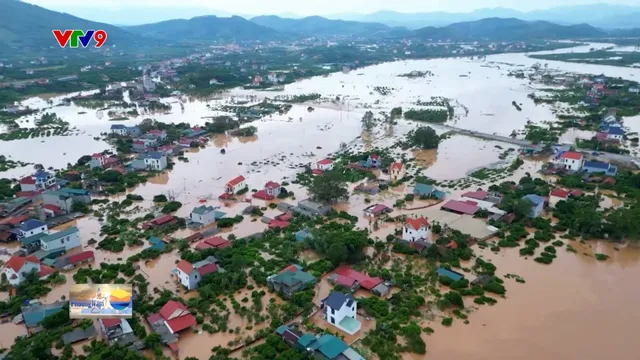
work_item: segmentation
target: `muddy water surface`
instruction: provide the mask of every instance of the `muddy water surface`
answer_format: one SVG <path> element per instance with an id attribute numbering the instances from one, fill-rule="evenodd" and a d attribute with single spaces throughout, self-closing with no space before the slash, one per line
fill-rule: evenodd
<path id="1" fill-rule="evenodd" d="M 636 355 L 634 334 L 640 331 L 640 313 L 635 310 L 640 296 L 640 289 L 631 285 L 640 274 L 640 251 L 636 249 L 615 250 L 611 244 L 602 242 L 582 245 L 574 241 L 570 243 L 579 251 L 576 255 L 559 248 L 558 257 L 551 265 L 545 266 L 519 257 L 517 250 L 512 249 L 498 255 L 488 252 L 482 252 L 485 257 L 494 261 L 500 274 L 512 273 L 522 276 L 527 284 L 520 284 L 506 278 L 507 299 L 500 299 L 495 306 L 482 306 L 469 317 L 470 324 L 464 325 L 461 320 L 455 320 L 452 328 L 445 328 L 437 323 L 428 325 L 435 329 L 435 334 L 425 337 L 430 357 L 437 359 L 488 359 L 599 359 L 603 358 L 634 359 Z M 605 262 L 598 262 L 590 255 L 596 252 L 606 253 L 612 258 Z"/>

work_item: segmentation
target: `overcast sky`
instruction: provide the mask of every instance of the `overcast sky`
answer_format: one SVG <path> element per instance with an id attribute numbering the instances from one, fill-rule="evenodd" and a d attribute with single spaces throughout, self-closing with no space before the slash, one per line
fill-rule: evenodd
<path id="1" fill-rule="evenodd" d="M 54 10 L 70 11 L 73 7 L 84 8 L 103 8 L 115 10 L 116 8 L 141 7 L 159 8 L 166 7 L 197 7 L 237 14 L 270 14 L 293 13 L 300 15 L 323 15 L 341 13 L 370 13 L 381 10 L 393 10 L 401 12 L 431 12 L 436 11 L 459 12 L 467 12 L 481 8 L 503 7 L 523 11 L 527 11 L 562 6 L 601 3 L 606 1 L 600 0 L 538 0 L 534 1 L 496 0 L 398 0 L 394 1 L 384 0 L 218 0 L 113 0 L 102 1 L 69 0 L 24 0 L 31 3 Z M 607 0 L 607 4 L 635 5 L 640 6 L 640 0 Z"/>

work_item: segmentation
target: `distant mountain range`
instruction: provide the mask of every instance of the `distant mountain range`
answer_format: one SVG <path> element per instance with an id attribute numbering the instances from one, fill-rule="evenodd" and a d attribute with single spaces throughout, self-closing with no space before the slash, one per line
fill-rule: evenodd
<path id="1" fill-rule="evenodd" d="M 638 15 L 640 15 L 640 6 L 633 6 L 610 4 L 591 4 L 589 5 L 563 6 L 548 9 L 525 12 L 504 8 L 487 8 L 479 9 L 466 13 L 437 12 L 421 13 L 403 13 L 392 11 L 380 11 L 366 15 L 360 14 L 342 14 L 328 15 L 327 18 L 381 23 L 391 26 L 403 26 L 414 29 L 429 26 L 445 26 L 453 23 L 473 21 L 491 17 L 506 18 L 514 18 L 531 21 L 547 21 L 565 25 L 586 23 L 593 26 L 607 29 L 620 28 L 630 28 L 639 26 Z"/>
<path id="2" fill-rule="evenodd" d="M 263 26 L 238 16 L 227 17 L 207 16 L 201 16 L 186 20 L 182 19 L 170 20 L 150 24 L 122 27 L 126 30 L 132 33 L 147 37 L 166 40 L 190 42 L 213 41 L 236 41 L 259 40 L 282 40 L 287 38 L 287 35 L 269 27 Z"/>
<path id="3" fill-rule="evenodd" d="M 389 26 L 383 24 L 371 22 L 363 22 L 339 20 L 332 20 L 318 16 L 305 17 L 300 19 L 284 18 L 276 16 L 260 16 L 249 19 L 252 21 L 263 26 L 271 28 L 283 33 L 288 33 L 294 35 L 311 37 L 314 36 L 361 36 L 369 37 L 385 35 L 392 30 Z"/>
<path id="4" fill-rule="evenodd" d="M 570 25 L 560 25 L 544 21 L 536 21 L 530 22 L 513 18 L 488 18 L 475 21 L 457 23 L 442 27 L 427 27 L 412 31 L 419 39 L 425 39 L 476 40 L 480 39 L 513 41 L 539 39 L 573 39 L 605 37 L 609 34 L 602 30 L 586 24 Z"/>
<path id="5" fill-rule="evenodd" d="M 639 36 L 640 29 L 603 30 L 586 24 L 562 25 L 546 21 L 526 21 L 514 18 L 488 18 L 472 21 L 461 22 L 439 27 L 431 26 L 412 30 L 402 27 L 393 27 L 381 23 L 333 20 L 317 16 L 295 19 L 272 16 L 260 16 L 248 20 L 238 16 L 227 17 L 201 16 L 188 19 L 177 19 L 142 25 L 118 27 L 103 23 L 98 23 L 15 0 L 0 0 L 0 50 L 54 49 L 57 45 L 51 33 L 51 29 L 104 29 L 108 34 L 108 44 L 121 48 L 159 45 L 168 43 L 203 43 L 215 41 L 267 41 L 290 40 L 312 37 L 322 38 L 333 37 L 346 37 L 380 39 L 387 38 L 425 40 L 505 40 L 509 41 L 539 39 L 586 39 L 612 36 L 619 37 Z M 633 20 L 630 12 L 629 21 Z"/>

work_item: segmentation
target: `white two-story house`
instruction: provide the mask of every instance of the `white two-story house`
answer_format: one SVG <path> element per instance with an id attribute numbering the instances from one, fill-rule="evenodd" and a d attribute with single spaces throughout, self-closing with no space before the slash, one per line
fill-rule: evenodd
<path id="1" fill-rule="evenodd" d="M 583 155 L 577 152 L 568 151 L 563 153 L 558 157 L 557 162 L 561 167 L 567 169 L 567 170 L 578 171 L 582 168 L 583 159 Z"/>
<path id="2" fill-rule="evenodd" d="M 144 163 L 146 168 L 150 170 L 160 171 L 164 170 L 167 166 L 167 158 L 163 153 L 154 151 L 147 154 L 144 158 Z"/>
<path id="3" fill-rule="evenodd" d="M 388 170 L 390 179 L 393 181 L 396 181 L 403 178 L 404 177 L 405 169 L 402 163 L 398 162 L 393 162 L 390 166 Z"/>
<path id="4" fill-rule="evenodd" d="M 18 256 L 12 256 L 6 263 L 4 269 L 4 273 L 7 279 L 12 286 L 16 286 L 25 280 L 28 274 L 34 272 L 38 273 L 38 277 L 41 279 L 45 279 L 55 271 L 51 268 L 41 264 L 37 257 L 33 256 L 24 257 Z"/>
<path id="5" fill-rule="evenodd" d="M 223 270 L 217 264 L 217 258 L 210 256 L 203 260 L 192 264 L 185 260 L 181 260 L 174 269 L 173 272 L 178 278 L 179 282 L 188 290 L 196 289 L 203 276 L 217 272 L 222 272 Z"/>
<path id="6" fill-rule="evenodd" d="M 318 160 L 316 167 L 318 170 L 325 171 L 329 171 L 333 169 L 333 165 L 334 165 L 333 161 L 329 159 L 324 159 L 319 161 Z"/>
<path id="7" fill-rule="evenodd" d="M 42 250 L 49 252 L 54 250 L 63 249 L 63 247 L 65 251 L 81 246 L 78 227 L 73 226 L 55 233 L 44 236 L 40 240 Z"/>
<path id="8" fill-rule="evenodd" d="M 195 223 L 201 224 L 201 225 L 205 226 L 212 223 L 216 221 L 216 212 L 214 206 L 207 206 L 203 205 L 198 207 L 194 208 L 190 214 L 190 220 Z"/>
<path id="9" fill-rule="evenodd" d="M 361 327 L 361 323 L 357 319 L 357 303 L 351 294 L 344 294 L 340 292 L 334 291 L 326 298 L 321 301 L 321 305 L 323 308 L 325 320 L 332 325 L 348 334 L 353 335 L 359 331 Z"/>
<path id="10" fill-rule="evenodd" d="M 18 229 L 18 238 L 21 239 L 29 237 L 44 232 L 48 232 L 48 228 L 46 224 L 39 220 L 34 219 L 30 219 L 23 222 Z"/>
<path id="11" fill-rule="evenodd" d="M 430 225 L 427 219 L 423 217 L 417 218 L 407 218 L 403 227 L 403 232 L 402 236 L 403 240 L 410 242 L 421 241 L 426 241 L 430 240 L 431 233 L 430 230 Z"/>

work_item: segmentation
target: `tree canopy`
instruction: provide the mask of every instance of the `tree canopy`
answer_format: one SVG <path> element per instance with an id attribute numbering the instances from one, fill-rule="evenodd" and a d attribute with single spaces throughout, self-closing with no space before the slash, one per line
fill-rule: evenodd
<path id="1" fill-rule="evenodd" d="M 334 170 L 325 172 L 321 175 L 314 178 L 309 188 L 309 192 L 316 201 L 327 203 L 333 203 L 348 196 L 348 189 L 343 174 L 337 171 Z"/>

